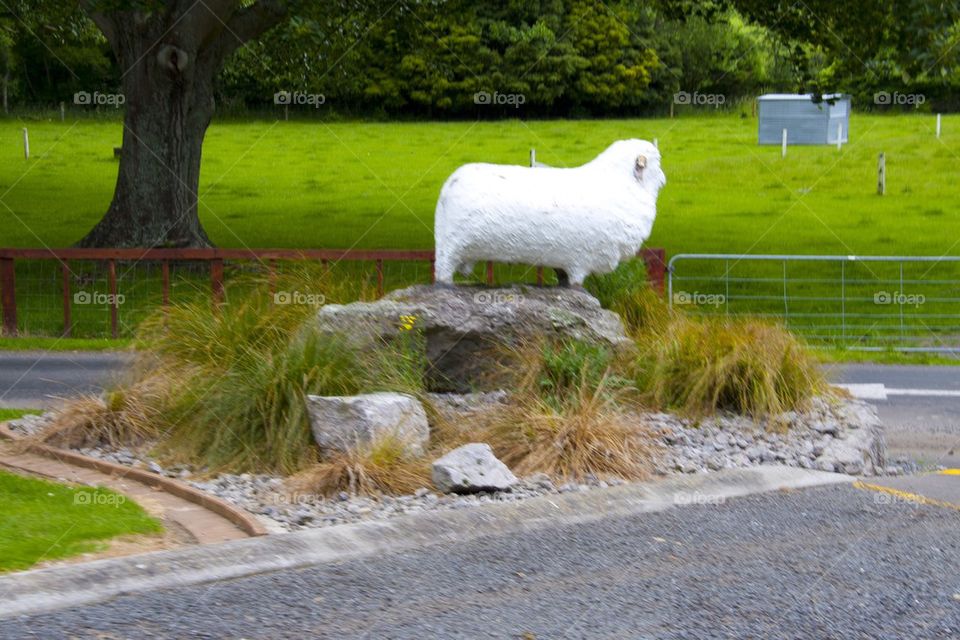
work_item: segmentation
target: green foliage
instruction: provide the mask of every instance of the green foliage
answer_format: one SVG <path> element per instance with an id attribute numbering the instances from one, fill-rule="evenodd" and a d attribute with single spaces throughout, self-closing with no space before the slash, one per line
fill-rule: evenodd
<path id="1" fill-rule="evenodd" d="M 110 538 L 127 534 L 154 534 L 163 531 L 160 523 L 146 514 L 140 506 L 125 497 L 103 488 L 77 487 L 0 472 L 0 551 L 0 571 L 27 569 L 37 563 L 102 549 Z"/>
<path id="2" fill-rule="evenodd" d="M 541 348 L 541 357 L 539 371 L 537 377 L 537 388 L 544 401 L 557 409 L 578 398 L 578 390 L 596 391 L 609 372 L 613 360 L 610 348 L 576 340 L 563 340 L 555 343 L 545 343 Z"/>
<path id="3" fill-rule="evenodd" d="M 142 325 L 136 342 L 140 349 L 139 384 L 158 379 L 168 392 L 152 402 L 159 403 L 164 449 L 171 455 L 217 468 L 244 471 L 276 471 L 290 473 L 302 469 L 316 459 L 305 403 L 305 395 L 345 395 L 382 390 L 422 393 L 425 365 L 420 339 L 415 333 L 390 343 L 358 350 L 344 338 L 316 332 L 311 320 L 317 308 L 305 304 L 274 305 L 267 283 L 250 290 L 237 283 L 237 292 L 225 307 L 214 312 L 208 302 L 180 305 L 159 313 Z M 348 283 L 331 283 L 323 274 L 307 269 L 281 279 L 283 288 L 324 296 L 329 302 L 338 301 L 352 285 Z"/>

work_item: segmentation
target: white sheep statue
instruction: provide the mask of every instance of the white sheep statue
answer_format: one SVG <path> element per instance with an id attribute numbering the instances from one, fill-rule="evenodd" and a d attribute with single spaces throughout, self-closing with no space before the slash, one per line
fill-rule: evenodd
<path id="1" fill-rule="evenodd" d="M 452 284 L 455 271 L 470 275 L 476 262 L 490 261 L 536 265 L 557 268 L 562 282 L 580 286 L 590 273 L 611 273 L 621 261 L 633 257 L 650 234 L 656 213 L 657 196 L 666 179 L 660 165 L 660 152 L 651 142 L 635 139 L 616 141 L 592 161 L 578 168 L 553 168 L 473 163 L 459 167 L 443 185 L 436 208 L 435 225 L 436 260 L 435 271 L 437 283 Z"/>

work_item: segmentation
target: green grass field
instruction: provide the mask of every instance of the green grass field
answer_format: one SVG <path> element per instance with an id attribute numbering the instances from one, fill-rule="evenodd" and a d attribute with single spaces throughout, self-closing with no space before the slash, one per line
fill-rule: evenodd
<path id="1" fill-rule="evenodd" d="M 960 199 L 956 169 L 960 154 L 960 116 L 944 117 L 942 138 L 936 139 L 932 115 L 853 115 L 849 144 L 839 151 L 834 147 L 791 147 L 785 159 L 778 148 L 756 145 L 756 120 L 745 113 L 721 113 L 665 119 L 572 121 L 413 123 L 266 121 L 214 123 L 205 144 L 201 190 L 201 218 L 214 243 L 227 247 L 431 248 L 433 207 L 443 181 L 461 163 L 480 161 L 525 164 L 532 146 L 540 161 L 555 166 L 576 166 L 589 160 L 614 140 L 629 137 L 658 138 L 668 182 L 658 204 L 658 216 L 649 245 L 665 248 L 669 255 L 694 252 L 865 255 L 960 255 L 960 218 L 953 207 Z M 0 124 L 0 214 L 3 220 L 0 246 L 69 246 L 93 225 L 109 203 L 118 165 L 111 153 L 122 137 L 120 121 L 90 120 L 71 122 L 8 119 Z M 49 264 L 17 277 L 23 327 L 38 336 L 59 332 L 58 265 Z M 824 299 L 802 303 L 813 318 L 836 307 L 835 266 L 806 269 L 811 282 L 796 284 L 795 295 Z M 159 296 L 156 278 L 146 274 L 136 283 L 123 281 L 129 300 L 121 310 L 122 332 L 126 335 Z M 868 317 L 878 311 L 872 300 L 879 279 L 895 281 L 897 265 L 852 269 L 850 294 Z M 767 278 L 770 299 L 747 303 L 742 310 L 778 314 L 778 274 L 744 262 L 734 276 Z M 81 307 L 73 311 L 80 335 L 108 335 L 103 308 Z M 425 279 L 424 265 L 396 265 L 388 275 L 389 286 Z M 887 156 L 887 196 L 876 195 L 876 165 L 879 152 Z M 960 279 L 960 268 L 950 264 L 927 278 Z M 22 158 L 21 127 L 30 128 L 32 159 Z M 206 283 L 188 275 L 178 285 L 185 295 Z M 84 277 L 103 289 L 103 274 L 91 269 Z M 957 297 L 954 291 L 924 290 L 928 298 Z M 882 321 L 896 329 L 895 313 Z M 702 293 L 717 284 L 700 283 Z M 881 288 L 899 291 L 890 281 Z M 929 303 L 922 312 L 939 311 Z"/>
<path id="2" fill-rule="evenodd" d="M 665 247 L 670 252 L 885 254 L 960 254 L 960 218 L 953 213 L 960 194 L 956 171 L 960 148 L 960 117 L 946 116 L 941 140 L 934 138 L 934 118 L 928 115 L 853 116 L 850 144 L 839 152 L 834 147 L 792 147 L 784 160 L 778 147 L 757 146 L 755 118 L 725 115 L 644 120 L 418 123 L 231 122 L 211 125 L 205 144 L 201 188 L 201 217 L 215 244 L 228 247 L 314 247 L 431 248 L 432 216 L 442 182 L 461 163 L 480 161 L 525 164 L 531 147 L 537 148 L 538 160 L 554 166 L 576 166 L 591 159 L 613 140 L 629 137 L 658 138 L 668 183 L 660 198 L 658 218 L 649 245 Z M 98 121 L 61 122 L 0 120 L 0 191 L 3 246 L 68 246 L 90 229 L 109 204 L 118 166 L 111 149 L 121 141 L 121 123 Z M 876 157 L 882 151 L 887 153 L 888 195 L 876 196 Z M 30 128 L 32 159 L 23 160 L 20 129 Z"/>
<path id="3" fill-rule="evenodd" d="M 77 487 L 0 472 L 0 544 L 0 571 L 27 569 L 35 563 L 100 550 L 110 538 L 127 534 L 154 534 L 162 531 L 161 523 L 146 514 L 140 506 L 120 495 L 102 488 Z"/>

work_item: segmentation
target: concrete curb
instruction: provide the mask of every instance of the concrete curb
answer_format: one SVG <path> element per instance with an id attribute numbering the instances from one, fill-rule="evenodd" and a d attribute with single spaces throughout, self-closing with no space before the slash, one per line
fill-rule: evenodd
<path id="1" fill-rule="evenodd" d="M 178 587 L 345 560 L 548 527 L 590 522 L 605 518 L 665 510 L 673 506 L 689 504 L 715 504 L 731 498 L 784 489 L 794 489 L 855 482 L 852 476 L 775 466 L 768 466 L 668 478 L 661 481 L 534 498 L 514 503 L 493 504 L 464 510 L 430 512 L 384 520 L 342 525 L 294 533 L 268 536 L 23 572 L 0 577 L 0 618 L 36 613 L 101 601 L 127 593 Z"/>
<path id="2" fill-rule="evenodd" d="M 0 439 L 6 439 L 17 443 L 31 453 L 58 460 L 71 465 L 95 470 L 105 474 L 126 478 L 169 493 L 213 512 L 237 526 L 241 530 L 251 536 L 262 536 L 268 533 L 266 527 L 253 515 L 221 499 L 179 481 L 144 470 L 118 464 L 82 455 L 73 451 L 53 447 L 42 443 L 28 442 L 9 428 L 5 421 L 0 426 Z"/>

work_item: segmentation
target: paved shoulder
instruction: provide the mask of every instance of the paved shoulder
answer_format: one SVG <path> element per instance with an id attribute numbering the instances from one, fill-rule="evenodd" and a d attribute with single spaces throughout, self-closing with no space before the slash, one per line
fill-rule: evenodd
<path id="1" fill-rule="evenodd" d="M 110 602 L 3 622 L 0 638 L 97 637 L 178 638 L 207 637 L 287 638 L 592 638 L 596 637 L 675 638 L 960 638 L 960 512 L 927 505 L 878 499 L 878 494 L 845 486 L 759 495 L 709 504 L 507 535 L 301 569 L 117 598 Z"/>
<path id="2" fill-rule="evenodd" d="M 13 352 L 0 352 L 0 407 L 27 408 L 45 408 L 55 405 L 59 398 L 80 393 L 98 392 L 118 375 L 133 356 L 126 352 L 75 352 L 17 351 Z"/>

